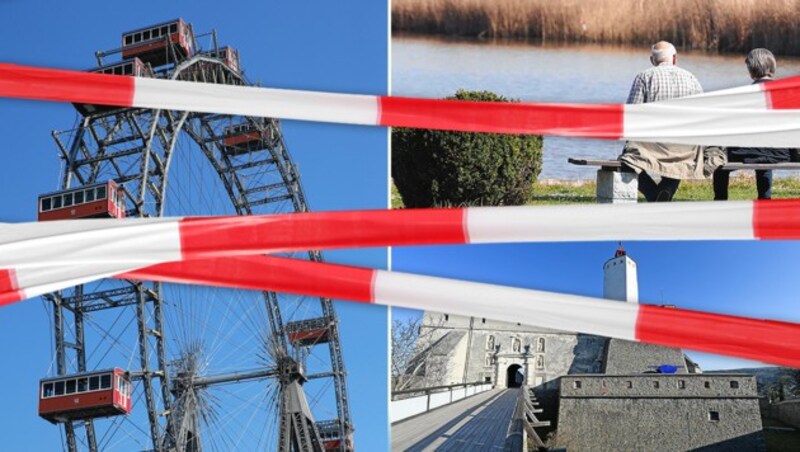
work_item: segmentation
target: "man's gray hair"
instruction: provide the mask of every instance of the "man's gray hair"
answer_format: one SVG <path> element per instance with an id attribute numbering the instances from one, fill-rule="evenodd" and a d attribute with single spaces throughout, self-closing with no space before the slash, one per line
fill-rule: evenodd
<path id="1" fill-rule="evenodd" d="M 670 42 L 662 41 L 655 44 L 651 47 L 651 53 L 654 63 L 663 62 L 671 62 L 673 57 L 677 54 L 676 48 Z"/>
<path id="2" fill-rule="evenodd" d="M 749 52 L 745 60 L 749 73 L 754 80 L 760 79 L 766 77 L 772 77 L 775 75 L 777 68 L 777 62 L 772 52 L 764 48 L 756 48 Z"/>

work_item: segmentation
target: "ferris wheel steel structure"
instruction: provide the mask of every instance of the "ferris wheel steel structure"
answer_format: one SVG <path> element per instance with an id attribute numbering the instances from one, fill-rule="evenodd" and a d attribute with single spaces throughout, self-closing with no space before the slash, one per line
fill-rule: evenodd
<path id="1" fill-rule="evenodd" d="M 132 310 L 137 339 L 138 363 L 129 373 L 138 386 L 148 418 L 141 430 L 148 432 L 153 450 L 203 450 L 203 391 L 216 386 L 260 382 L 267 378 L 278 383 L 277 450 L 285 451 L 353 450 L 345 366 L 343 361 L 336 314 L 331 299 L 318 299 L 319 315 L 292 317 L 281 311 L 281 295 L 267 291 L 261 295 L 267 320 L 265 337 L 252 337 L 253 341 L 262 341 L 271 356 L 270 365 L 207 375 L 202 374 L 202 354 L 187 350 L 169 352 L 164 312 L 171 307 L 162 284 L 137 281 L 107 282 L 95 285 L 87 284 L 45 296 L 52 305 L 55 365 L 57 376 L 92 370 L 86 331 L 90 316 L 103 311 Z M 245 215 L 281 210 L 304 212 L 308 210 L 297 168 L 286 148 L 277 119 L 174 111 L 124 108 L 105 109 L 81 116 L 78 128 L 52 134 L 64 164 L 59 182 L 62 191 L 111 179 L 126 190 L 126 217 L 161 217 L 165 212 L 171 165 L 178 141 L 187 136 L 217 175 L 236 214 Z M 249 84 L 242 74 L 221 58 L 214 31 L 211 50 L 183 56 L 166 37 L 166 64 L 151 70 L 156 77 L 195 82 L 237 85 Z M 302 385 L 311 379 L 330 379 L 335 397 L 336 418 L 315 423 Z M 93 419 L 63 422 L 63 437 L 67 450 L 98 450 L 100 443 Z M 250 143 L 244 148 L 225 145 L 232 124 L 240 124 L 259 137 L 257 147 Z M 323 362 L 329 369 L 307 375 L 306 364 L 311 349 L 323 348 L 329 356 Z M 99 67 L 106 57 L 121 53 L 122 48 L 96 54 Z M 309 252 L 304 258 L 321 261 L 319 252 Z M 116 324 L 100 330 L 110 335 Z M 317 331 L 312 340 L 302 333 Z M 116 346 L 111 338 L 105 348 Z"/>

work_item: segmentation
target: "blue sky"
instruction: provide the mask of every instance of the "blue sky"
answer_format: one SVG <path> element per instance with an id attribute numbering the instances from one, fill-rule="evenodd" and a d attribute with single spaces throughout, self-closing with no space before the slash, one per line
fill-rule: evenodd
<path id="1" fill-rule="evenodd" d="M 673 304 L 679 307 L 744 316 L 800 322 L 800 280 L 794 276 L 800 268 L 800 243 L 783 241 L 764 242 L 627 242 L 623 246 L 638 264 L 639 276 L 639 296 L 642 303 Z M 617 247 L 617 242 L 589 243 L 482 245 L 393 248 L 392 265 L 393 270 L 598 297 L 603 295 L 603 263 L 612 257 Z M 705 369 L 726 369 L 764 365 L 759 363 L 713 355 L 688 352 Z M 419 311 L 393 309 L 392 318 L 401 318 L 420 315 Z"/>
<path id="2" fill-rule="evenodd" d="M 59 1 L 33 2 L 0 0 L 0 61 L 80 70 L 94 66 L 94 51 L 118 47 L 120 32 L 181 16 L 200 32 L 216 28 L 222 44 L 229 43 L 238 49 L 248 79 L 273 87 L 379 94 L 387 91 L 387 3 L 367 0 L 344 2 L 293 2 L 270 0 L 229 3 L 198 1 L 81 2 L 68 6 Z M 284 121 L 283 127 L 286 143 L 300 170 L 308 202 L 314 211 L 353 208 L 381 208 L 386 206 L 387 131 L 382 129 Z M 3 445 L 10 450 L 53 450 L 60 442 L 58 430 L 36 416 L 36 385 L 50 365 L 50 324 L 41 300 L 35 299 L 0 309 L 0 359 L 5 370 L 0 377 L 0 391 L 4 403 L 0 423 L 15 427 L 4 430 Z M 37 194 L 58 189 L 59 162 L 50 130 L 72 128 L 76 117 L 71 105 L 0 99 L 0 132 L 5 162 L 0 167 L 0 222 L 34 221 Z M 345 361 L 349 371 L 350 402 L 356 428 L 356 444 L 363 450 L 387 450 L 386 383 L 386 309 L 338 302 Z M 386 251 L 374 250 L 342 251 L 325 254 L 329 261 L 384 268 Z"/>

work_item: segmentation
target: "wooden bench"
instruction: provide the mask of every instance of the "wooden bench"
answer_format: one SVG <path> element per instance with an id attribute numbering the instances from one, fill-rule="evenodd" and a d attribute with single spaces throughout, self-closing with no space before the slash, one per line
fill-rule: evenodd
<path id="1" fill-rule="evenodd" d="M 800 162 L 783 162 L 785 163 L 763 164 L 731 163 L 723 164 L 722 169 L 733 171 L 740 170 L 800 170 Z M 569 163 L 580 166 L 596 166 L 606 170 L 615 171 L 622 171 L 621 162 L 617 160 L 598 160 L 574 158 L 568 158 Z"/>
<path id="2" fill-rule="evenodd" d="M 568 162 L 572 165 L 598 167 L 597 178 L 597 198 L 599 203 L 616 203 L 637 202 L 638 196 L 638 182 L 634 173 L 622 167 L 621 162 L 617 160 L 609 160 L 574 158 L 568 158 Z M 783 162 L 785 163 L 763 164 L 731 163 L 724 164 L 721 168 L 729 171 L 746 170 L 800 170 L 800 162 Z"/>

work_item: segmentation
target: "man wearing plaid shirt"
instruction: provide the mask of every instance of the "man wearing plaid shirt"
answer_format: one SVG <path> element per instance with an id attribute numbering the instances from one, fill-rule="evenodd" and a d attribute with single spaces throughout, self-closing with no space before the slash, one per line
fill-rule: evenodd
<path id="1" fill-rule="evenodd" d="M 681 179 L 694 177 L 696 172 L 692 166 L 697 160 L 698 154 L 702 163 L 702 149 L 690 146 L 638 143 L 627 143 L 620 159 L 626 167 L 638 173 L 639 189 L 648 201 L 670 201 L 677 190 Z M 677 66 L 677 53 L 675 48 L 670 42 L 662 41 L 652 46 L 650 60 L 653 67 L 636 74 L 627 102 L 629 104 L 649 103 L 703 93 L 701 85 L 693 74 Z M 647 171 L 661 174 L 661 180 L 657 185 Z"/>

